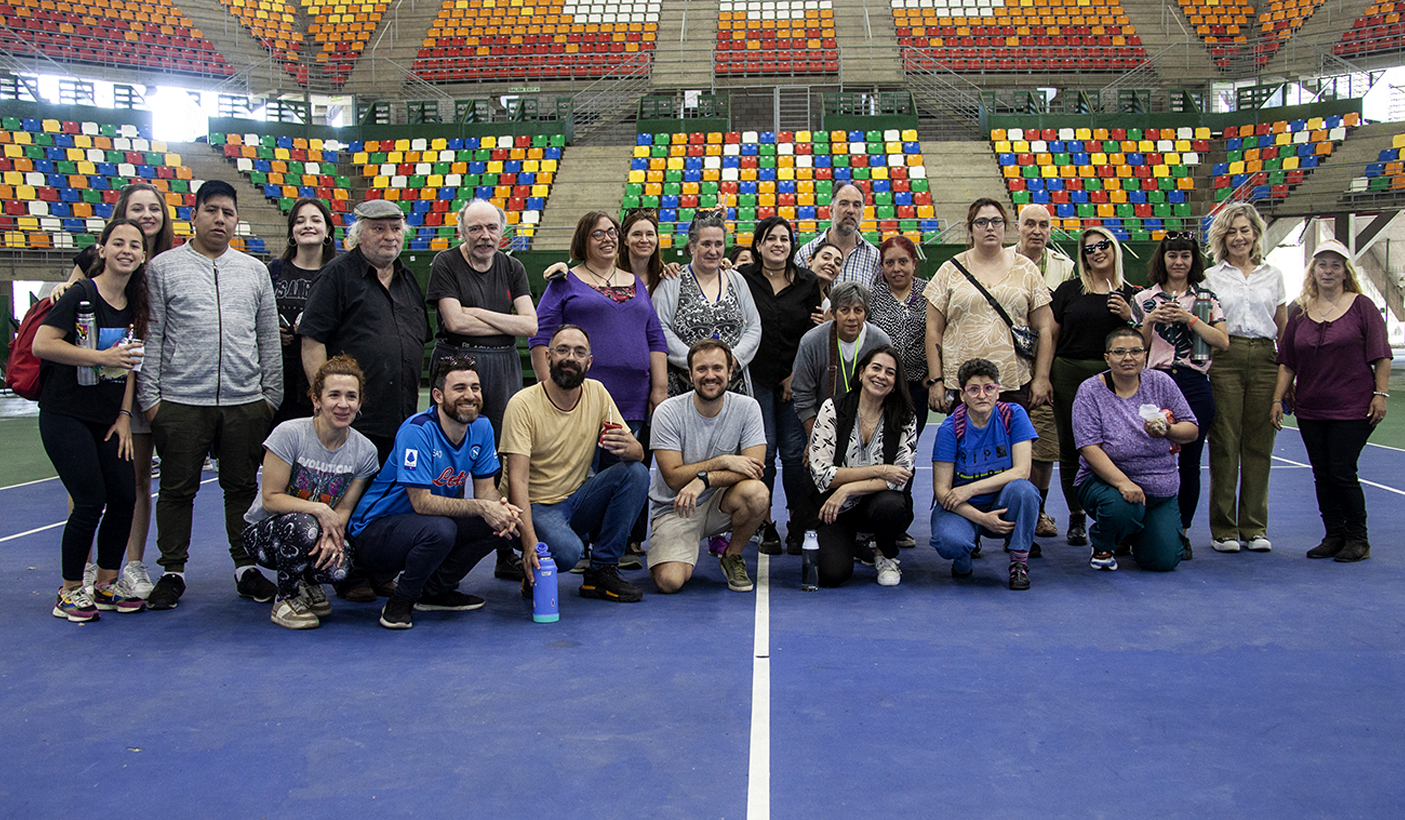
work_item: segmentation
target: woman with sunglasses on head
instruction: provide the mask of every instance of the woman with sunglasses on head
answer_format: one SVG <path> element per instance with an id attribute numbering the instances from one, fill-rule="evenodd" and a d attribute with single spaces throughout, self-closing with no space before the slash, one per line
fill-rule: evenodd
<path id="1" fill-rule="evenodd" d="M 706 338 L 720 339 L 731 346 L 738 365 L 728 389 L 743 395 L 750 395 L 750 379 L 747 369 L 759 348 L 762 336 L 761 321 L 749 287 L 739 272 L 722 268 L 726 242 L 726 224 L 721 211 L 698 213 L 689 226 L 688 245 L 691 260 L 678 277 L 661 282 L 654 295 L 654 304 L 668 344 L 669 355 L 668 392 L 670 396 L 680 395 L 692 389 L 687 370 L 687 352 L 692 343 Z"/>
<path id="2" fill-rule="evenodd" d="M 154 445 L 149 423 L 143 413 L 135 413 L 130 420 L 132 439 L 132 462 L 136 484 L 136 499 L 126 553 L 127 562 L 122 569 L 123 579 L 129 589 L 138 597 L 145 598 L 153 586 L 143 559 L 151 518 L 151 483 L 153 468 Z M 149 183 L 137 182 L 124 186 L 113 209 L 114 218 L 125 219 L 137 225 L 143 235 L 145 259 L 149 260 L 173 247 L 174 231 L 168 208 L 163 200 L 161 192 Z M 87 276 L 99 261 L 98 246 L 94 244 L 73 256 L 74 268 L 66 282 L 54 288 L 50 298 L 56 303 L 66 289 Z M 85 569 L 85 582 L 89 587 L 97 565 L 90 562 Z"/>
<path id="3" fill-rule="evenodd" d="M 1073 404 L 1080 385 L 1087 379 L 1105 370 L 1104 343 L 1110 331 L 1134 324 L 1133 304 L 1135 289 L 1124 280 L 1121 247 L 1112 233 L 1101 226 L 1085 229 L 1079 240 L 1080 254 L 1077 278 L 1066 281 L 1055 290 L 1052 298 L 1054 356 L 1051 372 L 1055 418 L 1060 444 L 1059 462 L 1060 480 L 1070 516 L 1065 542 L 1075 547 L 1088 544 L 1086 519 L 1075 489 L 1074 479 L 1079 467 L 1079 454 L 1073 438 Z"/>
<path id="4" fill-rule="evenodd" d="M 754 397 L 760 402 L 767 441 L 763 481 L 774 497 L 776 456 L 779 452 L 787 506 L 794 513 L 794 503 L 806 492 L 803 460 L 806 443 L 805 431 L 796 413 L 791 388 L 795 356 L 802 336 L 814 326 L 810 317 L 821 305 L 820 282 L 813 272 L 797 266 L 793 260 L 795 237 L 792 225 L 782 217 L 772 215 L 757 224 L 750 249 L 757 262 L 739 267 L 738 272 L 748 285 L 760 319 L 762 349 L 768 353 L 753 360 L 750 370 Z M 759 551 L 766 554 L 781 554 L 781 540 L 775 523 L 768 519 L 757 534 Z"/>
<path id="5" fill-rule="evenodd" d="M 1251 203 L 1230 203 L 1214 217 L 1206 241 L 1217 264 L 1205 271 L 1208 286 L 1217 294 L 1225 313 L 1230 347 L 1217 355 L 1208 373 L 1217 411 L 1208 433 L 1210 484 L 1209 518 L 1214 550 L 1222 552 L 1269 551 L 1272 545 L 1267 536 L 1269 474 L 1276 429 L 1262 421 L 1269 416 L 1278 370 L 1276 344 L 1287 324 L 1287 297 L 1282 271 L 1264 261 L 1263 236 L 1267 226 Z"/>
<path id="6" fill-rule="evenodd" d="M 1141 323 L 1143 341 L 1148 350 L 1147 367 L 1167 373 L 1175 381 L 1198 420 L 1199 436 L 1181 447 L 1178 459 L 1180 475 L 1179 503 L 1183 560 L 1190 560 L 1194 553 L 1187 533 L 1199 503 L 1201 454 L 1209 427 L 1215 415 L 1215 405 L 1207 374 L 1210 364 L 1210 349 L 1225 350 L 1229 344 L 1224 314 L 1215 294 L 1200 285 L 1204 280 L 1204 267 L 1198 243 L 1191 232 L 1168 232 L 1156 249 L 1148 268 L 1150 287 L 1136 294 L 1134 308 Z M 1197 302 L 1202 302 L 1205 319 L 1197 316 Z"/>
<path id="7" fill-rule="evenodd" d="M 308 395 L 308 383 L 301 359 L 301 343 L 296 332 L 312 281 L 322 267 L 336 257 L 336 253 L 331 212 L 321 200 L 305 198 L 298 200 L 289 212 L 287 240 L 282 256 L 268 263 L 279 315 L 280 337 L 282 344 L 285 400 L 275 413 L 271 425 L 275 427 L 284 421 L 311 415 L 312 403 Z"/>
<path id="8" fill-rule="evenodd" d="M 1365 500 L 1357 474 L 1357 461 L 1372 431 L 1385 418 L 1392 358 L 1386 325 L 1377 306 L 1362 294 L 1348 248 L 1334 239 L 1317 246 L 1303 290 L 1287 321 L 1278 355 L 1279 368 L 1271 410 L 1273 428 L 1280 429 L 1291 389 L 1300 433 L 1311 463 L 1319 508 L 1326 533 L 1320 544 L 1307 552 L 1309 559 L 1331 558 L 1344 564 L 1370 558 Z"/>

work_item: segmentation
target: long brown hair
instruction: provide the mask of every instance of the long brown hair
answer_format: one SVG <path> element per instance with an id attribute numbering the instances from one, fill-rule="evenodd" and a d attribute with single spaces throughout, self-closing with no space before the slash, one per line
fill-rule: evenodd
<path id="1" fill-rule="evenodd" d="M 130 275 L 124 292 L 133 315 L 133 331 L 136 338 L 145 339 L 150 312 L 146 271 L 146 260 Z M 143 237 L 144 243 L 146 238 L 137 222 L 123 218 L 114 218 L 108 222 L 99 237 L 98 246 L 104 246 L 116 228 L 122 226 L 131 226 Z M 105 259 L 99 255 L 85 274 L 91 280 L 105 273 Z"/>
<path id="2" fill-rule="evenodd" d="M 322 214 L 327 231 L 327 235 L 322 244 L 322 253 L 321 264 L 324 266 L 337 256 L 334 237 L 334 226 L 331 213 L 325 203 L 318 199 L 312 198 L 299 198 L 288 213 L 287 221 L 288 226 L 286 247 L 280 258 L 284 263 L 291 263 L 297 253 L 298 248 L 293 234 L 298 214 L 302 207 L 309 205 L 316 207 Z"/>
<path id="3" fill-rule="evenodd" d="M 651 295 L 661 280 L 664 266 L 662 261 L 661 244 L 658 238 L 658 217 L 655 211 L 635 210 L 625 217 L 621 231 L 617 256 L 617 267 L 637 274 L 644 282 Z M 632 270 L 630 252 L 627 241 L 627 236 L 634 225 L 642 221 L 650 222 L 654 226 L 656 234 L 655 249 L 649 260 L 647 271 L 643 275 Z"/>
<path id="4" fill-rule="evenodd" d="M 135 182 L 123 187 L 113 209 L 113 219 L 126 219 L 128 205 L 133 194 L 143 191 L 153 194 L 160 205 L 163 221 L 161 228 L 154 236 L 148 237 L 143 233 L 147 261 L 161 253 L 172 248 L 174 244 L 174 231 L 170 211 L 162 193 L 151 184 L 143 182 Z"/>

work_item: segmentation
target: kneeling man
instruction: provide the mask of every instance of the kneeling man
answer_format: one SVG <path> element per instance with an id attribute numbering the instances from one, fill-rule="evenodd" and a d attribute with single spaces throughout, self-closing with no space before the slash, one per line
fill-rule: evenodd
<path id="1" fill-rule="evenodd" d="M 761 480 L 766 441 L 760 406 L 755 399 L 726 391 L 736 361 L 727 342 L 707 338 L 693 344 L 688 353 L 688 370 L 695 390 L 664 401 L 654 412 L 651 440 L 658 466 L 649 494 L 652 504 L 652 533 L 648 555 L 649 569 L 657 589 L 664 593 L 676 593 L 693 574 L 701 539 L 731 531 L 730 540 L 719 560 L 730 589 L 743 593 L 753 589 L 741 551 L 765 518 L 770 505 L 770 494 Z"/>

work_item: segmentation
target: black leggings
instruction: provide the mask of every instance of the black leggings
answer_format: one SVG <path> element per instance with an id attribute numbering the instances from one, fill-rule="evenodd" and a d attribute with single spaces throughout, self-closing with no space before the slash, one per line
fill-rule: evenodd
<path id="1" fill-rule="evenodd" d="M 349 538 L 344 543 L 344 561 L 342 565 L 317 569 L 310 552 L 322 536 L 316 517 L 306 513 L 293 513 L 273 516 L 243 529 L 242 540 L 245 550 L 261 566 L 277 571 L 277 601 L 296 596 L 299 592 L 298 584 L 300 580 L 313 584 L 337 583 L 345 579 L 353 558 L 353 550 Z"/>
<path id="2" fill-rule="evenodd" d="M 1311 464 L 1319 508 L 1326 535 L 1365 540 L 1367 536 L 1367 515 L 1364 496 L 1357 474 L 1357 462 L 1373 428 L 1367 419 L 1321 421 L 1298 418 L 1298 426 Z"/>
<path id="3" fill-rule="evenodd" d="M 1174 367 L 1166 371 L 1178 385 L 1192 412 L 1196 416 L 1199 432 L 1196 440 L 1182 445 L 1178 458 L 1180 484 L 1178 495 L 1181 529 L 1187 529 L 1191 527 L 1201 494 L 1201 459 L 1205 442 L 1215 415 L 1215 403 L 1207 376 L 1187 367 Z"/>
<path id="4" fill-rule="evenodd" d="M 819 585 L 827 587 L 839 586 L 852 577 L 857 537 L 858 532 L 873 533 L 879 551 L 887 558 L 896 558 L 899 553 L 896 541 L 906 530 L 912 519 L 912 512 L 908 509 L 903 492 L 883 490 L 860 497 L 857 504 L 839 515 L 832 524 L 821 525 L 818 530 L 819 562 Z"/>
<path id="5" fill-rule="evenodd" d="M 49 411 L 40 411 L 39 428 L 43 445 L 73 503 L 62 537 L 62 578 L 70 582 L 81 581 L 87 557 L 97 533 L 97 565 L 104 570 L 120 570 L 132 522 L 135 500 L 135 475 L 131 462 L 118 456 L 119 440 L 115 434 L 104 442 L 111 425 L 94 423 Z"/>

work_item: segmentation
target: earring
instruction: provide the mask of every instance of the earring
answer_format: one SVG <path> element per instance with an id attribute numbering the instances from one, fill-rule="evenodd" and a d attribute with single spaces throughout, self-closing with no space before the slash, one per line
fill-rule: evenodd
<path id="1" fill-rule="evenodd" d="M 296 246 L 295 240 L 290 236 L 287 241 L 287 246 L 291 248 Z"/>

